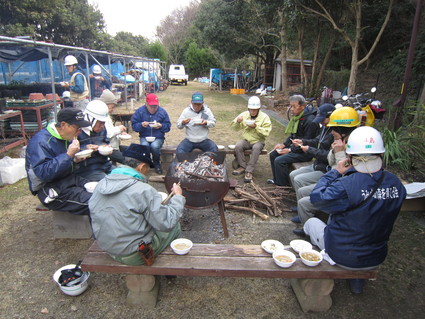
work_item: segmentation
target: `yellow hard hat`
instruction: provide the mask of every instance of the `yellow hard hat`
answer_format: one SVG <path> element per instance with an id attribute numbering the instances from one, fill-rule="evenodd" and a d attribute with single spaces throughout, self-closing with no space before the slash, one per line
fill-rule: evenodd
<path id="1" fill-rule="evenodd" d="M 355 110 L 351 107 L 345 106 L 347 107 L 341 107 L 337 109 L 330 115 L 329 122 L 327 125 L 329 127 L 337 126 L 346 127 L 354 127 L 359 126 L 360 122 L 359 120 L 359 116 L 356 110 Z"/>

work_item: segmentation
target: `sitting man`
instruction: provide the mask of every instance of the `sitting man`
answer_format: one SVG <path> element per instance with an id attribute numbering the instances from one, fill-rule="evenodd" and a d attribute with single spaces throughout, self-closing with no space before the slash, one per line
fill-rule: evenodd
<path id="1" fill-rule="evenodd" d="M 123 152 L 130 167 L 122 167 L 114 169 L 111 173 L 98 183 L 89 204 L 91 214 L 93 230 L 100 247 L 111 255 L 113 259 L 128 265 L 142 265 L 144 261 L 139 252 L 139 245 L 142 240 L 147 244 L 151 244 L 155 255 L 159 254 L 175 239 L 180 236 L 180 227 L 179 220 L 183 213 L 186 198 L 182 196 L 182 188 L 175 183 L 172 188 L 174 195 L 166 205 L 162 205 L 162 197 L 154 188 L 147 184 L 147 175 L 151 161 L 148 147 L 132 143 L 127 150 Z"/>
<path id="2" fill-rule="evenodd" d="M 252 174 L 261 152 L 265 144 L 265 139 L 270 133 L 272 129 L 272 125 L 269 116 L 260 110 L 261 106 L 261 100 L 256 96 L 251 96 L 248 102 L 248 111 L 243 112 L 234 119 L 231 124 L 231 128 L 238 130 L 243 130 L 242 137 L 243 139 L 236 143 L 235 154 L 239 166 L 240 167 L 233 171 L 232 175 L 239 175 L 245 173 L 244 182 L 251 182 L 252 178 Z M 252 153 L 248 164 L 245 159 L 244 151 L 252 149 Z"/>
<path id="3" fill-rule="evenodd" d="M 146 96 L 146 104 L 137 109 L 131 120 L 133 129 L 135 132 L 139 132 L 140 144 L 149 147 L 152 154 L 154 168 L 157 174 L 162 174 L 162 170 L 160 160 L 160 151 L 165 139 L 165 133 L 170 132 L 171 124 L 168 114 L 164 108 L 160 107 L 157 95 L 151 93 Z"/>
<path id="4" fill-rule="evenodd" d="M 82 131 L 78 137 L 82 149 L 88 149 L 93 151 L 90 157 L 78 163 L 75 173 L 91 181 L 99 181 L 109 173 L 112 169 L 112 164 L 108 156 L 104 156 L 98 152 L 100 146 L 105 145 L 109 145 L 109 140 L 107 136 L 107 132 L 105 127 L 105 123 L 109 118 L 108 106 L 103 102 L 99 100 L 95 100 L 90 102 L 89 102 L 84 113 L 85 118 L 91 125 L 82 129 Z"/>
<path id="5" fill-rule="evenodd" d="M 352 132 L 348 140 L 346 152 L 350 157 L 339 162 L 336 168 L 323 175 L 310 195 L 311 202 L 319 209 L 330 215 L 327 225 L 317 218 L 311 218 L 305 223 L 304 228 L 305 233 L 310 236 L 312 243 L 325 251 L 335 263 L 345 268 L 357 270 L 369 270 L 375 268 L 385 260 L 388 249 L 388 241 L 394 224 L 406 195 L 406 189 L 395 175 L 382 169 L 382 156 L 385 151 L 383 140 L 379 132 L 371 127 L 364 126 L 356 129 Z M 364 279 L 351 279 L 350 288 L 353 293 L 362 293 Z"/>
<path id="6" fill-rule="evenodd" d="M 273 178 L 267 180 L 267 184 L 275 184 L 279 186 L 290 186 L 289 176 L 290 168 L 290 164 L 298 162 L 307 162 L 312 159 L 312 155 L 304 153 L 299 147 L 293 145 L 292 140 L 305 138 L 308 139 L 314 138 L 318 133 L 319 127 L 318 123 L 313 123 L 316 113 L 316 112 L 311 106 L 307 106 L 304 97 L 301 95 L 294 95 L 290 97 L 290 108 L 292 116 L 284 133 L 289 134 L 284 143 L 275 145 L 274 149 L 270 154 L 270 161 L 272 170 Z"/>
<path id="7" fill-rule="evenodd" d="M 83 112 L 77 109 L 71 108 L 66 108 L 59 111 L 57 115 L 57 124 L 52 123 L 34 135 L 29 142 L 26 152 L 26 168 L 30 191 L 33 195 L 37 195 L 41 203 L 52 210 L 64 211 L 79 215 L 89 215 L 88 202 L 91 194 L 85 190 L 84 185 L 89 181 L 74 174 L 74 155 L 81 150 L 79 142 L 76 138 L 81 131 L 82 127 L 90 126 L 90 122 L 84 120 Z"/>
<path id="8" fill-rule="evenodd" d="M 178 146 L 175 153 L 188 153 L 196 148 L 200 149 L 204 152 L 217 152 L 218 150 L 217 146 L 213 141 L 208 138 L 209 128 L 215 127 L 216 120 L 212 112 L 204 102 L 204 96 L 199 92 L 195 92 L 192 96 L 192 103 L 183 110 L 177 122 L 177 127 L 180 129 L 186 128 L 186 137 Z"/>
<path id="9" fill-rule="evenodd" d="M 107 77 L 102 76 L 102 71 L 100 66 L 96 64 L 96 65 L 93 66 L 92 74 L 89 75 L 90 86 L 91 94 L 91 98 L 92 100 L 97 99 L 99 99 L 104 90 L 111 90 L 112 86 L 112 84 L 111 80 Z"/>

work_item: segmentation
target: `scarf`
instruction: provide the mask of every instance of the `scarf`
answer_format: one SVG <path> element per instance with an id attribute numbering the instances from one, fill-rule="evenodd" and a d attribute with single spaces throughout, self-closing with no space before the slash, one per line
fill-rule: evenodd
<path id="1" fill-rule="evenodd" d="M 286 126 L 285 133 L 294 134 L 297 132 L 299 123 L 299 119 L 303 116 L 304 112 L 304 110 L 297 116 L 293 116 L 290 120 L 287 127 Z"/>

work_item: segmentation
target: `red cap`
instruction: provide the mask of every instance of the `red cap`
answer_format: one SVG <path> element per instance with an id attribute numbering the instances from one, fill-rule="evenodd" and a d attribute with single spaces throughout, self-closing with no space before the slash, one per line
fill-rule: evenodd
<path id="1" fill-rule="evenodd" d="M 153 94 L 147 94 L 146 99 L 146 103 L 151 106 L 158 106 L 159 104 L 158 98 L 157 95 Z"/>

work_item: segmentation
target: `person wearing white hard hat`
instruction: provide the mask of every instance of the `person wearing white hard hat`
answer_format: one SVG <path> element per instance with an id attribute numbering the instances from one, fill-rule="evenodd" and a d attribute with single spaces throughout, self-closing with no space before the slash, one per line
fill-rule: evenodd
<path id="1" fill-rule="evenodd" d="M 112 169 L 112 164 L 108 156 L 100 154 L 100 147 L 104 148 L 107 144 L 109 147 L 109 140 L 107 136 L 107 132 L 105 127 L 105 123 L 109 117 L 108 107 L 105 103 L 99 100 L 89 102 L 84 112 L 85 120 L 91 123 L 91 126 L 83 128 L 78 138 L 82 150 L 87 149 L 92 151 L 91 156 L 83 161 L 78 163 L 77 163 L 75 172 L 78 176 L 82 176 L 91 181 L 99 181 L 109 173 Z M 110 154 L 114 150 L 110 147 Z"/>
<path id="2" fill-rule="evenodd" d="M 239 167 L 232 172 L 233 175 L 240 175 L 245 173 L 244 182 L 248 183 L 252 181 L 254 169 L 262 150 L 265 145 L 265 140 L 269 135 L 272 129 L 272 124 L 269 116 L 260 110 L 261 106 L 260 98 L 256 96 L 251 96 L 248 101 L 248 110 L 241 113 L 231 122 L 231 128 L 237 131 L 242 130 L 242 139 L 235 144 L 235 156 Z M 244 152 L 247 150 L 252 150 L 249 161 L 246 161 Z"/>
<path id="3" fill-rule="evenodd" d="M 316 208 L 330 215 L 327 224 L 316 218 L 310 218 L 304 225 L 304 232 L 310 236 L 312 243 L 326 252 L 330 260 L 342 267 L 357 270 L 366 270 L 375 268 L 385 260 L 388 249 L 388 241 L 394 224 L 406 195 L 406 190 L 396 175 L 382 169 L 382 157 L 385 151 L 384 143 L 381 135 L 375 128 L 364 126 L 355 129 L 349 136 L 346 152 L 348 157 L 338 162 L 337 167 L 323 175 L 310 195 L 310 200 Z M 352 293 L 362 293 L 364 279 L 351 279 L 349 282 Z"/>
<path id="4" fill-rule="evenodd" d="M 93 66 L 92 72 L 89 76 L 91 95 L 91 99 L 99 99 L 103 91 L 107 89 L 111 91 L 112 85 L 112 83 L 108 77 L 104 76 L 102 76 L 102 71 L 100 66 L 96 64 L 96 65 Z"/>
<path id="5" fill-rule="evenodd" d="M 61 82 L 61 85 L 65 88 L 70 91 L 70 99 L 73 103 L 73 107 L 74 107 L 83 111 L 88 103 L 89 94 L 89 90 L 87 82 L 85 77 L 82 71 L 78 66 L 78 61 L 75 56 L 71 55 L 65 56 L 64 65 L 66 66 L 67 70 L 71 76 L 70 82 Z"/>

